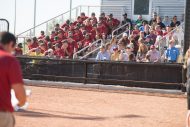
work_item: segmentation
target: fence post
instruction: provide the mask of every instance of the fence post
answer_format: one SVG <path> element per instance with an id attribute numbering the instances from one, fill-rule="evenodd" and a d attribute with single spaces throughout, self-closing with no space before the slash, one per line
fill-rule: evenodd
<path id="1" fill-rule="evenodd" d="M 84 62 L 84 84 L 88 83 L 87 82 L 87 71 L 88 73 L 87 68 L 87 64 L 88 63 Z"/>

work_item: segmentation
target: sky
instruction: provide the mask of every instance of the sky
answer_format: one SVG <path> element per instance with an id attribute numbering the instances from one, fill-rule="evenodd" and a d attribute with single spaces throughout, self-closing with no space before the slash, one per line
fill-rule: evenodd
<path id="1" fill-rule="evenodd" d="M 65 12 L 69 10 L 70 6 L 70 0 L 36 0 L 37 2 L 37 10 L 36 21 L 36 25 L 41 23 L 49 19 Z M 17 9 L 16 13 L 17 17 L 16 22 L 16 34 L 18 34 L 28 29 L 33 27 L 34 17 L 34 0 L 16 0 Z M 4 18 L 8 20 L 10 23 L 10 31 L 13 32 L 14 32 L 14 23 L 15 7 L 14 9 L 15 4 L 15 0 L 0 0 L 0 18 Z M 72 6 L 73 8 L 79 5 L 100 5 L 100 0 L 72 0 L 73 2 Z M 95 10 L 91 7 L 90 12 L 97 10 L 97 7 Z M 81 11 L 85 11 L 88 9 L 84 9 Z M 73 12 L 72 15 L 77 14 Z M 63 18 L 66 18 L 70 15 L 66 15 L 68 16 Z"/>

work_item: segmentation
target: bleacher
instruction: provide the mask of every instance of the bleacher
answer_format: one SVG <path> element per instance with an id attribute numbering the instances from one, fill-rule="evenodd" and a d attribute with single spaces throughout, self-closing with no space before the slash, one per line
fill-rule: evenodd
<path id="1" fill-rule="evenodd" d="M 135 36 L 134 45 L 137 46 L 132 48 L 138 49 L 139 45 L 138 43 L 138 39 L 141 38 L 140 33 L 145 32 L 139 29 L 146 27 L 142 24 L 146 21 L 140 18 L 140 26 L 135 22 L 137 21 L 130 19 L 134 22 L 126 22 L 123 26 L 122 19 L 118 20 L 111 14 L 103 13 L 99 16 L 94 13 L 91 15 L 86 16 L 86 13 L 82 13 L 78 16 L 74 17 L 72 21 L 66 20 L 63 22 L 57 21 L 56 23 L 54 19 L 51 19 L 46 22 L 36 26 L 37 27 L 26 31 L 18 35 L 18 41 L 24 44 L 23 49 L 24 55 L 33 56 L 41 56 L 48 57 L 48 51 L 53 51 L 51 58 L 72 59 L 81 59 L 79 60 L 85 59 L 94 60 L 101 46 L 103 45 L 106 47 L 110 45 L 111 38 L 116 36 L 118 40 L 117 43 L 121 39 L 123 34 L 127 32 L 128 38 L 130 35 Z M 149 24 L 147 33 L 144 33 L 145 36 L 143 37 L 144 42 L 150 33 L 150 29 L 154 31 L 155 36 L 157 36 L 154 41 L 153 44 L 160 53 L 159 62 L 164 61 L 164 54 L 166 50 L 169 45 L 170 40 L 173 39 L 176 41 L 176 47 L 180 50 L 180 55 L 184 53 L 182 52 L 183 44 L 183 24 L 174 28 L 170 31 L 166 31 L 166 27 L 158 32 L 155 30 L 156 22 L 155 25 Z M 41 29 L 41 35 L 39 34 L 31 33 L 40 26 L 40 28 L 46 24 L 47 27 L 48 23 L 53 20 L 54 21 L 52 28 L 48 30 L 46 26 L 46 30 Z M 34 43 L 29 46 L 27 40 L 32 39 L 31 44 L 36 36 L 38 40 Z M 36 49 L 41 50 L 41 54 L 35 55 Z M 118 52 L 126 52 L 125 49 L 130 43 L 126 44 L 124 49 Z M 52 43 L 52 47 L 51 45 L 48 49 L 48 43 Z M 67 48 L 63 50 L 64 46 L 62 47 L 63 43 Z M 150 49 L 150 45 L 148 46 L 146 45 L 149 51 Z M 136 55 L 136 51 L 130 51 Z M 182 62 L 181 58 L 177 62 Z M 147 60 L 139 60 L 142 62 Z M 22 37 L 24 40 L 20 41 Z M 63 16 L 62 14 L 57 17 Z M 128 39 L 129 42 L 133 41 Z M 49 40 L 45 38 L 51 38 Z M 75 10 L 77 13 L 79 11 Z M 90 12 L 88 9 L 88 14 Z M 160 32 L 162 34 L 160 37 Z M 56 45 L 58 47 L 55 49 Z M 146 59 L 144 55 L 144 59 Z M 130 25 L 133 24 L 133 26 Z"/>

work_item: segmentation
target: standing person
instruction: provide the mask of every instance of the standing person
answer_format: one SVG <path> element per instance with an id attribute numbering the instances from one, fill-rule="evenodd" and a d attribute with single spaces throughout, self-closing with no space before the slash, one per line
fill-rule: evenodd
<path id="1" fill-rule="evenodd" d="M 153 18 L 149 21 L 149 25 L 152 26 L 154 26 L 156 23 L 157 13 L 155 11 L 153 14 Z"/>
<path id="2" fill-rule="evenodd" d="M 131 28 L 132 26 L 132 22 L 130 18 L 129 20 L 127 13 L 125 13 L 124 15 L 123 13 L 123 18 L 122 25 L 127 24 L 125 23 L 130 23 Z"/>
<path id="3" fill-rule="evenodd" d="M 0 36 L 1 40 L 0 38 L 0 127 L 14 127 L 15 121 L 14 117 L 12 113 L 14 111 L 11 102 L 11 89 L 13 89 L 18 100 L 19 101 L 18 106 L 20 107 L 24 105 L 26 101 L 26 97 L 25 90 L 23 86 L 23 81 L 20 67 L 19 63 L 14 56 L 11 55 L 11 53 L 15 50 L 16 40 L 15 36 L 12 34 L 7 32 L 3 32 Z"/>
<path id="4" fill-rule="evenodd" d="M 171 41 L 170 39 L 170 43 L 169 47 L 166 51 L 166 59 L 167 61 L 172 63 L 176 63 L 179 55 L 179 51 L 175 46 L 175 40 L 172 39 Z"/>

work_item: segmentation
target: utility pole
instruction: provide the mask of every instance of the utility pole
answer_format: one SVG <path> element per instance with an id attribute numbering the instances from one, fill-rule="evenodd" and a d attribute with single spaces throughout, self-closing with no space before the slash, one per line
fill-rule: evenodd
<path id="1" fill-rule="evenodd" d="M 34 30 L 33 29 L 33 34 L 35 37 L 35 32 L 36 20 L 36 0 L 34 0 L 34 22 L 33 26 Z"/>
<path id="2" fill-rule="evenodd" d="M 14 33 L 16 36 L 16 16 L 17 12 L 16 14 L 17 10 L 16 7 L 17 9 L 17 1 L 15 0 L 15 6 L 14 10 L 15 8 L 14 19 Z"/>
<path id="3" fill-rule="evenodd" d="M 72 0 L 70 0 L 70 15 L 69 18 L 71 22 L 72 16 Z"/>

